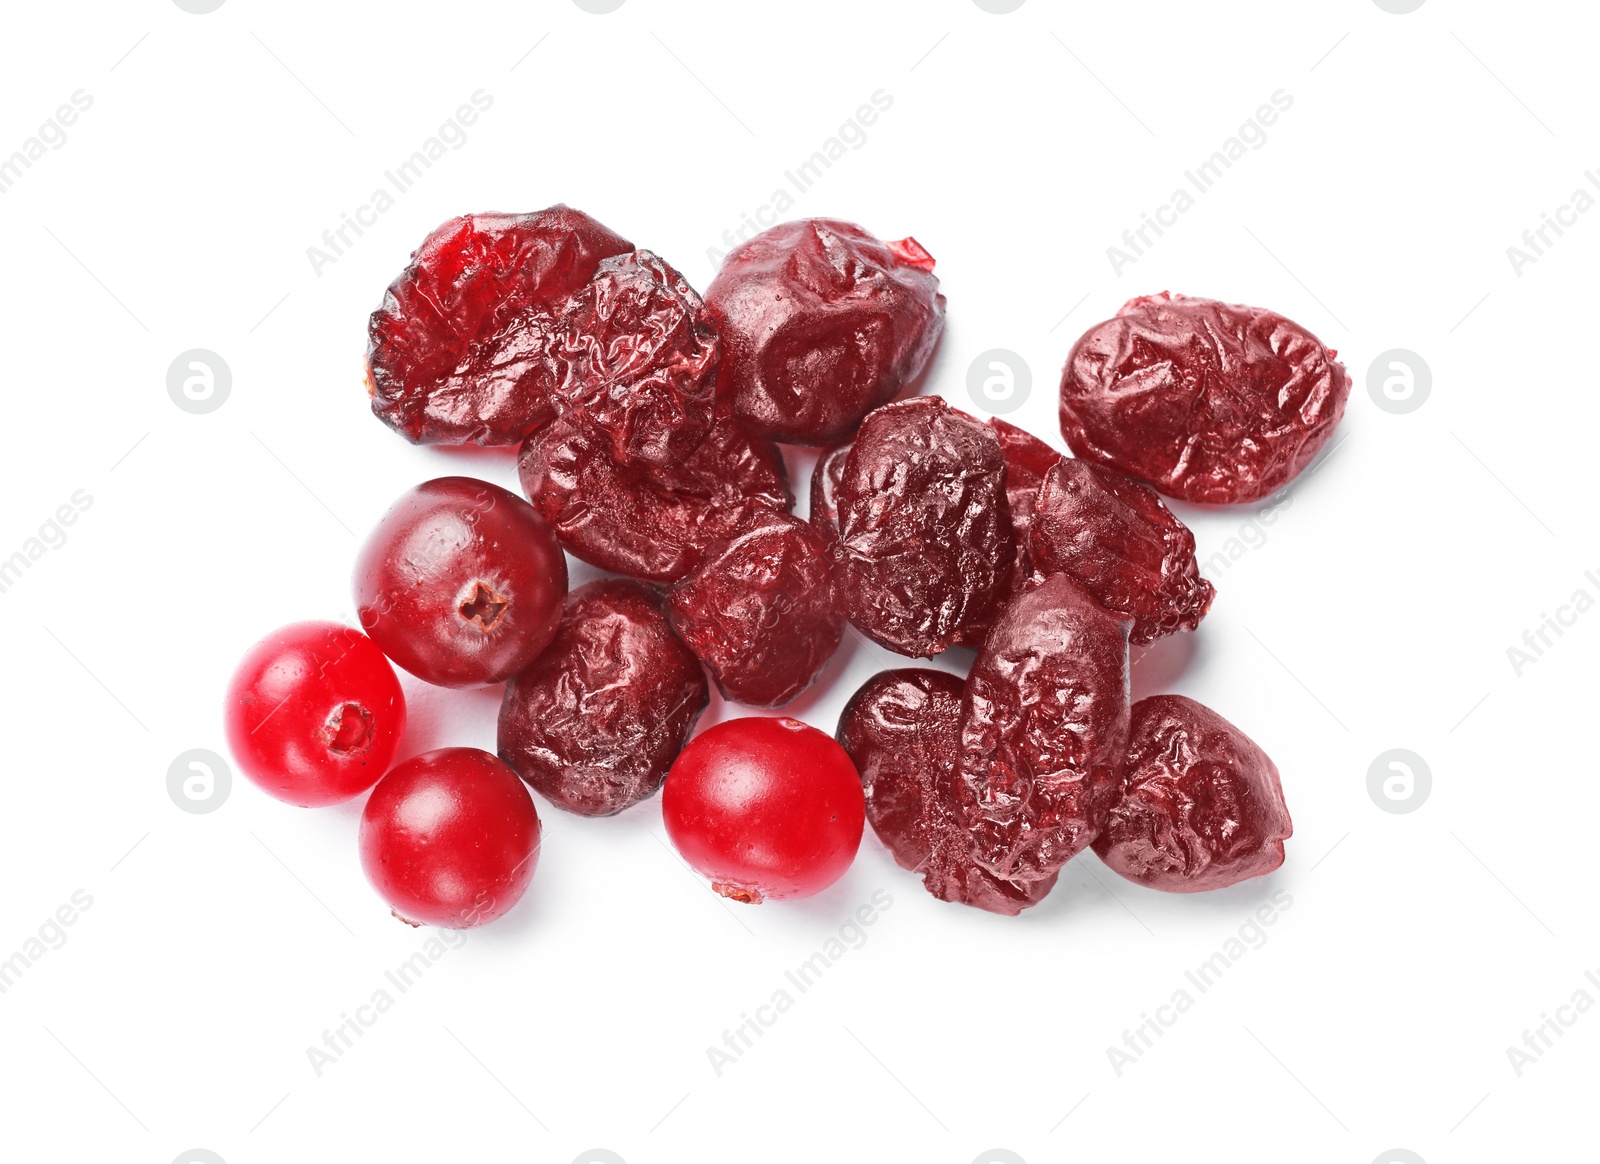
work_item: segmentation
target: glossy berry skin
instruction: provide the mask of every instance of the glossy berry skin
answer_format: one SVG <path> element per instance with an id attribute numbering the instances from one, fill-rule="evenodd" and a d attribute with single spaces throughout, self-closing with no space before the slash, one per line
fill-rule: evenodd
<path id="1" fill-rule="evenodd" d="M 349 800 L 373 786 L 390 765 L 406 724 L 406 706 L 401 686 L 387 658 L 366 635 L 334 622 L 308 621 L 285 626 L 262 639 L 247 652 L 230 679 L 225 702 L 225 729 L 231 753 L 246 776 L 270 795 L 294 805 L 314 808 Z"/>
<path id="2" fill-rule="evenodd" d="M 478 214 L 451 219 L 428 236 L 389 289 L 369 323 L 368 380 L 374 414 L 413 443 L 505 445 L 518 443 L 556 415 L 552 394 L 562 370 L 551 354 L 568 300 L 588 284 L 604 259 L 633 251 L 631 244 L 584 213 L 561 205 L 531 214 Z"/>
<path id="3" fill-rule="evenodd" d="M 1125 773 L 1127 785 L 1093 848 L 1105 863 L 1123 877 L 1152 888 L 1172 892 L 1192 892 L 1223 888 L 1276 870 L 1284 861 L 1284 842 L 1293 832 L 1276 765 L 1242 731 L 1203 704 L 1180 696 L 1164 695 L 1144 699 L 1134 705 Z"/>
<path id="4" fill-rule="evenodd" d="M 955 783 L 960 763 L 964 681 L 946 672 L 916 667 L 882 672 L 867 681 L 852 697 L 841 716 L 836 737 L 855 763 L 864 785 L 867 820 L 901 867 L 921 874 L 925 889 L 936 898 L 1011 916 L 1043 899 L 1057 881 L 1055 876 L 1017 883 L 997 878 L 976 863 L 972 839 L 962 819 Z"/>
<path id="5" fill-rule="evenodd" d="M 1253 502 L 1287 485 L 1305 468 L 1341 420 L 1352 379 L 1331 350 L 1298 324 L 1268 310 L 1164 293 L 1128 301 L 1114 318 L 1093 327 L 1080 338 L 1069 355 L 1061 383 L 1060 418 L 1062 434 L 1076 455 L 1150 484 L 1168 496 L 1199 503 L 1222 504 Z"/>
<path id="6" fill-rule="evenodd" d="M 852 445 L 846 442 L 831 447 L 820 454 L 813 468 L 809 489 L 809 521 L 830 538 L 836 538 L 839 530 L 837 492 Z"/>
<path id="7" fill-rule="evenodd" d="M 663 793 L 663 817 L 669 837 L 688 865 L 711 880 L 715 891 L 742 902 L 808 897 L 825 889 L 841 877 L 856 855 L 864 828 L 864 805 L 861 781 L 847 753 L 829 736 L 794 719 L 751 717 L 722 722 L 700 735 L 680 754 L 669 775 Z"/>
<path id="8" fill-rule="evenodd" d="M 522 897 L 535 871 L 542 829 L 531 795 L 516 774 L 496 757 L 477 749 L 456 747 L 425 752 L 397 766 L 376 786 L 363 811 L 359 833 L 360 859 L 367 878 L 400 920 L 412 924 L 464 930 L 503 917 Z"/>
<path id="9" fill-rule="evenodd" d="M 1064 575 L 1054 574 L 1022 591 L 995 621 L 970 672 L 966 688 L 957 799 L 975 846 L 975 860 L 999 879 L 1019 881 L 1039 880 L 1055 873 L 1099 835 L 1121 787 L 1121 767 L 1128 739 L 1130 706 L 1129 620 L 1105 610 Z"/>
<path id="10" fill-rule="evenodd" d="M 782 512 L 763 508 L 751 510 L 728 539 L 711 547 L 692 572 L 670 589 L 666 601 L 673 629 L 708 668 L 725 698 L 751 706 L 773 707 L 785 704 L 811 685 L 836 650 L 845 622 L 837 610 L 833 563 L 828 539 L 809 523 Z"/>
<path id="11" fill-rule="evenodd" d="M 505 680 L 530 664 L 555 635 L 567 586 L 566 563 L 553 530 L 524 500 L 497 486 L 473 478 L 449 477 L 425 482 L 400 497 L 369 536 L 358 555 L 353 586 L 362 626 L 390 658 L 419 678 L 448 688 L 481 685 Z"/>
<path id="12" fill-rule="evenodd" d="M 726 348 L 719 389 L 746 430 L 777 441 L 824 446 L 851 434 L 869 412 L 897 397 L 925 369 L 942 331 L 945 305 L 929 254 L 911 238 L 886 244 L 856 224 L 830 219 L 810 219 L 781 224 L 753 237 L 732 251 L 705 296 Z"/>
<path id="13" fill-rule="evenodd" d="M 709 701 L 709 684 L 693 652 L 673 634 L 657 593 L 631 580 L 608 579 L 590 583 L 570 593 L 557 636 L 535 662 L 507 685 L 498 722 L 498 753 L 529 785 L 563 809 L 589 816 L 612 815 L 656 793 Z"/>
<path id="14" fill-rule="evenodd" d="M 1008 594 L 1014 571 L 1015 543 L 1006 494 L 1006 468 L 995 431 L 936 397 L 921 397 L 892 403 L 872 413 L 862 425 L 849 454 L 835 494 L 840 518 L 836 551 L 844 610 L 857 628 L 878 643 L 903 655 L 929 657 L 960 641 L 976 627 L 987 626 Z"/>
<path id="15" fill-rule="evenodd" d="M 670 468 L 621 464 L 612 454 L 609 439 L 589 425 L 563 418 L 528 440 L 519 458 L 519 475 L 525 493 L 571 554 L 601 568 L 652 582 L 669 583 L 686 576 L 709 546 L 729 536 L 749 507 L 759 506 L 786 511 L 792 503 L 781 455 L 772 443 L 745 435 L 724 411 L 719 413 L 711 432 L 683 464 Z"/>
<path id="16" fill-rule="evenodd" d="M 1033 567 L 1042 574 L 1063 573 L 1074 580 L 1105 608 L 1132 619 L 1131 642 L 1139 645 L 1178 631 L 1195 629 L 1208 610 L 1216 593 L 1213 585 L 1200 577 L 1193 534 L 1148 486 L 1088 461 L 1066 458 L 1054 465 L 1038 494 L 1030 529 L 1029 552 Z"/>

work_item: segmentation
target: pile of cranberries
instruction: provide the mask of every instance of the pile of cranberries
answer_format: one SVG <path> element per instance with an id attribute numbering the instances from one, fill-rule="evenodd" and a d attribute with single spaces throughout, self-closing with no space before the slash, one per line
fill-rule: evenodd
<path id="1" fill-rule="evenodd" d="M 275 631 L 245 654 L 226 693 L 226 734 L 241 769 L 266 792 L 295 805 L 322 807 L 369 793 L 358 842 L 365 874 L 402 921 L 460 929 L 499 918 L 525 893 L 540 853 L 541 821 L 529 788 L 562 810 L 591 816 L 618 814 L 659 791 L 670 840 L 719 893 L 742 902 L 811 896 L 837 881 L 854 859 L 866 824 L 935 897 L 1013 916 L 1046 896 L 1066 863 L 1089 846 L 1119 875 L 1161 891 L 1221 888 L 1278 868 L 1292 828 L 1275 765 L 1244 733 L 1213 711 L 1179 695 L 1130 702 L 1129 647 L 1198 626 L 1215 594 L 1198 570 L 1194 537 L 1157 494 L 1214 505 L 1252 501 L 1284 486 L 1306 466 L 1340 419 L 1351 383 L 1335 352 L 1271 311 L 1167 294 L 1133 300 L 1076 342 L 1061 378 L 1060 420 L 1072 458 L 1000 419 L 984 423 L 929 395 L 900 399 L 923 375 L 942 332 L 945 304 L 930 255 L 913 239 L 884 243 L 854 224 L 818 218 L 776 226 L 735 249 L 703 299 L 672 266 L 563 205 L 529 215 L 468 215 L 426 238 L 371 318 L 367 365 L 374 414 L 413 443 L 516 446 L 523 497 L 465 476 L 426 481 L 399 498 L 359 551 L 352 580 L 362 629 L 309 621 Z M 728 701 L 775 709 L 808 688 L 838 647 L 846 621 L 892 652 L 925 659 L 958 645 L 977 650 L 968 678 L 916 666 L 877 674 L 849 700 L 833 738 L 790 717 L 740 717 L 693 734 L 714 683 Z M 444 688 L 504 684 L 497 752 L 448 747 L 395 761 L 407 708 L 392 664 Z M 806 521 L 798 517 L 776 441 L 819 447 Z M 568 593 L 565 552 L 614 574 Z"/>

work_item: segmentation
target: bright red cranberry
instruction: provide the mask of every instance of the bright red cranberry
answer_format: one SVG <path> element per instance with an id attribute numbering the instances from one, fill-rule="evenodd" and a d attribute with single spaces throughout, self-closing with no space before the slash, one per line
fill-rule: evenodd
<path id="1" fill-rule="evenodd" d="M 841 877 L 855 857 L 863 832 L 865 816 L 862 783 L 848 755 L 831 737 L 794 719 L 750 717 L 726 721 L 701 734 L 679 755 L 670 772 L 663 793 L 663 818 L 670 838 L 689 865 L 710 879 L 716 892 L 742 902 L 805 897 L 821 892 Z"/>
<path id="2" fill-rule="evenodd" d="M 933 272 L 933 258 L 911 238 L 885 244 L 857 225 L 827 218 L 783 223 L 752 238 L 731 252 L 705 297 L 725 346 L 719 391 L 747 430 L 774 440 L 812 445 L 825 445 L 852 434 L 867 413 L 897 397 L 925 368 L 942 331 L 945 303 Z"/>
<path id="3" fill-rule="evenodd" d="M 1191 892 L 1222 888 L 1276 870 L 1284 861 L 1284 841 L 1293 831 L 1276 766 L 1250 738 L 1219 714 L 1191 699 L 1171 694 L 1146 698 L 1133 706 L 1131 732 L 1125 768 L 1126 787 L 1093 847 L 1105 864 L 1124 877 L 1157 890 Z"/>
<path id="4" fill-rule="evenodd" d="M 299 806 L 323 806 L 351 799 L 374 785 L 390 764 L 405 726 L 406 708 L 401 686 L 388 660 L 367 635 L 334 622 L 308 621 L 285 626 L 264 638 L 247 652 L 234 673 L 226 693 L 225 728 L 231 751 L 246 776 L 274 797 Z"/>
<path id="5" fill-rule="evenodd" d="M 495 756 L 477 749 L 457 747 L 425 752 L 397 766 L 376 786 L 363 811 L 359 837 L 361 863 L 370 882 L 402 922 L 463 930 L 492 921 L 509 911 L 523 895 L 533 875 L 540 847 L 541 825 L 533 800 L 517 774 Z"/>
<path id="6" fill-rule="evenodd" d="M 1303 327 L 1269 310 L 1164 293 L 1128 301 L 1114 318 L 1094 326 L 1079 339 L 1069 355 L 1061 383 L 1060 420 L 1063 436 L 1076 455 L 1149 483 L 1168 496 L 1212 505 L 1255 501 L 1285 486 L 1304 469 L 1341 421 L 1352 379 L 1331 350 Z"/>
<path id="7" fill-rule="evenodd" d="M 580 587 L 569 595 L 558 636 L 534 663 L 507 685 L 498 723 L 498 752 L 533 788 L 563 808 L 586 816 L 612 815 L 656 793 L 709 700 L 709 685 L 695 654 L 672 632 L 658 593 L 635 582 L 607 578 Z"/>
<path id="8" fill-rule="evenodd" d="M 357 558 L 355 595 L 363 628 L 393 661 L 426 681 L 450 688 L 503 681 L 531 664 L 556 633 L 567 585 L 565 560 L 553 531 L 528 503 L 496 485 L 470 478 L 452 477 L 428 481 L 401 496 L 370 535 Z"/>

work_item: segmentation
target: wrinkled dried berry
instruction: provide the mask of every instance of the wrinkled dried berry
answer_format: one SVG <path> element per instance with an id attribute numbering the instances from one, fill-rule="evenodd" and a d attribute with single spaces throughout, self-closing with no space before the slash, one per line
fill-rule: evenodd
<path id="1" fill-rule="evenodd" d="M 836 608 L 833 564 L 828 540 L 812 525 L 788 514 L 762 507 L 749 510 L 729 539 L 710 547 L 696 567 L 667 593 L 667 606 L 673 628 L 709 670 L 725 698 L 745 704 L 768 707 L 787 703 L 813 682 L 838 646 L 844 623 Z"/>
<path id="2" fill-rule="evenodd" d="M 835 220 L 813 219 L 781 224 L 748 240 L 731 253 L 705 295 L 726 348 L 721 390 L 745 428 L 777 441 L 822 446 L 849 435 L 870 411 L 892 400 L 923 372 L 942 331 L 945 302 L 933 273 L 934 259 L 912 239 L 885 244 L 857 225 Z"/>
<path id="3" fill-rule="evenodd" d="M 566 301 L 589 282 L 603 259 L 632 251 L 632 245 L 590 217 L 563 205 L 529 215 L 480 214 L 452 219 L 430 234 L 392 285 L 369 323 L 368 369 L 373 411 L 387 424 L 415 443 L 504 445 L 517 443 L 552 419 L 554 411 L 550 396 L 559 376 L 548 351 Z"/>
<path id="4" fill-rule="evenodd" d="M 721 412 L 711 432 L 684 464 L 670 468 L 620 465 L 612 458 L 609 443 L 588 425 L 569 419 L 558 420 L 528 441 L 518 459 L 522 486 L 535 507 L 555 529 L 564 547 L 578 558 L 608 570 L 656 582 L 674 582 L 688 573 L 708 546 L 730 535 L 749 506 L 787 510 L 791 504 L 781 456 L 771 443 L 747 436 Z"/>
<path id="5" fill-rule="evenodd" d="M 922 397 L 890 404 L 866 418 L 851 449 L 837 490 L 841 592 L 848 617 L 864 634 L 890 649 L 909 656 L 931 656 L 959 641 L 971 628 L 987 624 L 1006 593 L 1014 568 L 1015 545 L 1005 492 L 1005 466 L 995 431 L 935 397 Z"/>
<path id="6" fill-rule="evenodd" d="M 1036 497 L 1045 477 L 1061 456 L 1058 451 L 1032 434 L 998 418 L 991 418 L 988 422 L 999 442 L 1007 471 L 1006 490 L 1016 537 L 1019 544 L 1019 557 L 1025 557 L 1025 545 Z"/>
<path id="7" fill-rule="evenodd" d="M 1212 585 L 1200 577 L 1193 534 L 1147 486 L 1090 462 L 1067 458 L 1054 465 L 1039 492 L 1028 546 L 1034 568 L 1043 574 L 1062 573 L 1073 579 L 1104 607 L 1133 619 L 1131 641 L 1140 645 L 1176 631 L 1194 629 L 1206 613 L 1216 593 Z"/>
<path id="8" fill-rule="evenodd" d="M 1254 501 L 1284 486 L 1302 471 L 1328 438 L 1342 416 L 1352 379 L 1331 350 L 1300 326 L 1268 310 L 1164 293 L 1128 301 L 1114 318 L 1092 327 L 1071 350 L 1061 382 L 1060 423 L 1068 444 L 1077 455 L 1149 483 L 1167 495 L 1194 502 L 1222 504 Z"/>
<path id="9" fill-rule="evenodd" d="M 558 409 L 578 407 L 610 437 L 614 459 L 626 464 L 641 462 L 674 467 L 691 455 L 712 428 L 720 345 L 702 300 L 677 271 L 647 250 L 601 261 L 593 279 L 571 299 L 560 322 L 554 352 L 561 375 L 554 388 Z"/>
<path id="10" fill-rule="evenodd" d="M 849 442 L 830 447 L 820 455 L 813 469 L 810 484 L 809 520 L 830 537 L 837 537 L 839 527 L 837 500 L 837 491 L 851 447 Z"/>
<path id="11" fill-rule="evenodd" d="M 1043 898 L 1056 882 L 1054 874 L 1032 882 L 1001 881 L 975 863 L 972 839 L 957 809 L 955 780 L 960 758 L 963 709 L 963 680 L 943 671 L 913 668 L 883 672 L 871 678 L 854 694 L 842 713 L 836 737 L 855 763 L 865 788 L 867 820 L 901 867 L 921 874 L 926 888 L 934 897 L 1012 916 Z"/>
<path id="12" fill-rule="evenodd" d="M 1099 834 L 1121 785 L 1120 770 L 1129 732 L 1129 621 L 1104 610 L 1064 575 L 1056 574 L 1021 592 L 995 621 L 974 664 L 967 683 L 959 799 L 974 842 L 977 862 L 996 876 L 1012 880 L 1036 880 L 1055 873 Z"/>
<path id="13" fill-rule="evenodd" d="M 658 596 L 633 581 L 611 579 L 589 583 L 569 595 L 556 637 L 534 663 L 507 685 L 498 724 L 498 754 L 531 786 L 559 806 L 583 815 L 612 815 L 656 793 L 710 699 L 707 680 L 692 652 L 672 634 Z"/>
<path id="14" fill-rule="evenodd" d="M 1149 887 L 1172 892 L 1191 892 L 1222 888 L 1275 870 L 1284 862 L 1284 840 L 1293 833 L 1276 766 L 1243 732 L 1212 710 L 1182 696 L 1161 695 L 1135 703 L 1125 769 L 1126 788 L 1093 848 L 1104 862 L 1122 876 Z"/>

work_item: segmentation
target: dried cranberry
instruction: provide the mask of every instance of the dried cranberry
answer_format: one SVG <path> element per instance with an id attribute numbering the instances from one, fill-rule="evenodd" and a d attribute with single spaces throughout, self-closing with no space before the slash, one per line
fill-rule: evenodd
<path id="1" fill-rule="evenodd" d="M 1243 732 L 1211 709 L 1182 696 L 1162 695 L 1142 699 L 1132 708 L 1132 724 L 1125 768 L 1126 788 L 1093 848 L 1103 861 L 1121 876 L 1149 887 L 1172 892 L 1192 892 L 1226 887 L 1275 870 L 1284 862 L 1284 840 L 1293 833 L 1276 766 Z"/>
<path id="2" fill-rule="evenodd" d="M 972 841 L 956 802 L 956 775 L 960 761 L 964 687 L 960 678 L 942 671 L 912 668 L 882 672 L 866 682 L 852 697 L 841 715 L 836 738 L 853 760 L 864 784 L 867 820 L 901 867 L 921 873 L 927 891 L 937 898 L 1012 916 L 1042 899 L 1056 883 L 1054 874 L 1028 883 L 999 880 L 975 863 Z"/>
<path id="3" fill-rule="evenodd" d="M 1180 630 L 1193 630 L 1206 613 L 1216 593 L 1212 585 L 1200 577 L 1193 534 L 1147 486 L 1090 462 L 1066 457 L 1053 467 L 1039 492 L 1028 546 L 1034 568 L 1043 574 L 1062 573 L 1073 579 L 1104 607 L 1133 619 L 1131 641 L 1139 645 Z"/>
<path id="4" fill-rule="evenodd" d="M 550 425 L 524 445 L 518 464 L 522 486 L 538 511 L 552 524 L 563 544 L 574 555 L 601 568 L 655 582 L 674 582 L 691 570 L 706 547 L 730 535 L 749 506 L 787 510 L 791 503 L 781 456 L 771 443 L 745 435 L 725 413 L 720 412 L 711 432 L 684 464 L 670 468 L 620 465 L 611 455 L 610 443 L 581 421 L 566 418 Z"/>
<path id="5" fill-rule="evenodd" d="M 712 428 L 720 345 L 703 301 L 676 270 L 647 250 L 601 261 L 593 279 L 571 299 L 561 320 L 553 350 L 562 373 L 554 389 L 558 409 L 578 407 L 610 437 L 613 455 L 618 462 L 675 466 L 691 455 Z"/>
<path id="6" fill-rule="evenodd" d="M 1060 423 L 1067 442 L 1076 454 L 1153 485 L 1166 495 L 1194 502 L 1222 504 L 1254 501 L 1286 485 L 1308 464 L 1341 419 L 1352 380 L 1332 351 L 1302 327 L 1270 311 L 1165 293 L 1128 301 L 1114 318 L 1091 328 L 1072 349 L 1061 380 Z"/>
<path id="7" fill-rule="evenodd" d="M 912 656 L 931 656 L 959 641 L 970 628 L 986 624 L 1006 594 L 1014 566 L 1015 545 L 1005 492 L 1006 468 L 994 430 L 934 397 L 922 397 L 890 404 L 872 413 L 861 426 L 836 491 L 841 535 L 837 548 L 844 606 L 852 622 L 869 637 L 892 650 Z"/>
<path id="8" fill-rule="evenodd" d="M 931 256 L 911 239 L 886 244 L 855 224 L 827 219 L 812 219 L 781 224 L 748 240 L 731 253 L 705 295 L 726 347 L 721 393 L 732 402 L 736 417 L 753 432 L 783 442 L 823 446 L 851 433 L 870 411 L 892 400 L 924 370 L 942 331 L 945 301 L 939 293 Z"/>
<path id="9" fill-rule="evenodd" d="M 415 443 L 504 445 L 518 443 L 554 416 L 550 395 L 558 376 L 548 350 L 566 300 L 588 283 L 604 259 L 631 251 L 632 245 L 590 217 L 563 205 L 527 215 L 481 214 L 452 219 L 429 235 L 369 321 L 368 368 L 373 410 L 386 423 Z"/>
<path id="10" fill-rule="evenodd" d="M 998 878 L 1035 881 L 1053 874 L 1098 836 L 1121 786 L 1120 769 L 1129 733 L 1129 621 L 1102 608 L 1066 576 L 1055 573 L 1017 596 L 994 623 L 972 668 L 966 688 L 959 798 L 979 863 Z"/>
<path id="11" fill-rule="evenodd" d="M 1024 548 L 1035 500 L 1046 475 L 1061 457 L 1061 453 L 1034 435 L 999 418 L 991 418 L 988 422 L 998 439 L 1007 470 L 1006 489 L 1014 529 L 1020 551 Z"/>
<path id="12" fill-rule="evenodd" d="M 499 716 L 498 754 L 533 788 L 563 808 L 590 816 L 612 815 L 656 793 L 710 698 L 707 680 L 692 652 L 672 634 L 659 598 L 644 586 L 618 578 L 589 583 L 570 594 L 556 637 L 538 659 L 507 686 Z"/>
<path id="13" fill-rule="evenodd" d="M 809 523 L 777 510 L 752 508 L 727 540 L 712 546 L 692 571 L 669 591 L 666 604 L 674 630 L 710 670 L 723 696 L 752 706 L 776 706 L 786 703 L 812 683 L 837 648 L 844 622 L 837 610 L 829 540 Z"/>
<path id="14" fill-rule="evenodd" d="M 822 453 L 814 466 L 810 482 L 810 497 L 809 520 L 830 537 L 837 537 L 839 527 L 837 501 L 837 491 L 851 447 L 848 442 L 831 447 Z"/>

